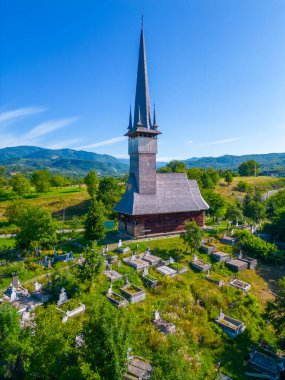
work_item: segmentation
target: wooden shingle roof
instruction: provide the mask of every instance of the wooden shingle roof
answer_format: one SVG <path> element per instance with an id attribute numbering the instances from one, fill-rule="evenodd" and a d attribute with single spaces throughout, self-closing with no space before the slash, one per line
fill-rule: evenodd
<path id="1" fill-rule="evenodd" d="M 130 174 L 126 191 L 121 200 L 117 205 L 114 210 L 123 214 L 136 215 L 142 215 L 185 212 L 207 210 L 209 206 L 202 197 L 196 180 L 188 180 L 188 179 L 185 173 L 156 173 L 156 179 L 157 183 L 156 190 L 156 194 L 142 194 L 138 193 L 136 183 L 134 176 Z"/>

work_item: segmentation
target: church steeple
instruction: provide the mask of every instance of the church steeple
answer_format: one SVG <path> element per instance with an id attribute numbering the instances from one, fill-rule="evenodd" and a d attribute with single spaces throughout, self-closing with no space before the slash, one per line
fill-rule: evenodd
<path id="1" fill-rule="evenodd" d="M 130 106 L 129 121 L 128 130 L 131 130 L 132 128 L 132 117 L 131 106 Z"/>
<path id="2" fill-rule="evenodd" d="M 144 33 L 143 24 L 143 18 L 142 21 L 140 39 L 139 55 L 137 73 L 136 94 L 135 98 L 134 121 L 133 127 L 136 128 L 139 120 L 139 109 L 141 116 L 141 123 L 144 128 L 151 129 L 150 104 L 149 93 L 148 80 L 147 67 L 146 54 Z"/>

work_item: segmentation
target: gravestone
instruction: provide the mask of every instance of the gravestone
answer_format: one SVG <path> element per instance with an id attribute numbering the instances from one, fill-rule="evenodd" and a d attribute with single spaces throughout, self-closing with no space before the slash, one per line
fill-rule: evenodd
<path id="1" fill-rule="evenodd" d="M 66 292 L 64 288 L 62 288 L 60 293 L 58 303 L 57 301 L 57 306 L 60 306 L 65 303 L 68 299 Z"/>

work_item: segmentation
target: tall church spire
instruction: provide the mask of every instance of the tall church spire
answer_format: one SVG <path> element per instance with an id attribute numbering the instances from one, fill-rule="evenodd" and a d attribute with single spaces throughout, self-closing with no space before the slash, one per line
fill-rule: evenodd
<path id="1" fill-rule="evenodd" d="M 131 130 L 132 128 L 132 117 L 131 106 L 130 106 L 129 121 L 128 129 Z"/>
<path id="2" fill-rule="evenodd" d="M 140 40 L 139 56 L 137 74 L 136 92 L 135 101 L 134 118 L 134 122 L 133 127 L 136 128 L 139 120 L 139 109 L 140 111 L 141 119 L 141 123 L 144 128 L 151 129 L 150 104 L 148 82 L 147 65 L 146 58 L 146 54 L 144 34 L 143 25 L 143 17 L 142 20 Z"/>

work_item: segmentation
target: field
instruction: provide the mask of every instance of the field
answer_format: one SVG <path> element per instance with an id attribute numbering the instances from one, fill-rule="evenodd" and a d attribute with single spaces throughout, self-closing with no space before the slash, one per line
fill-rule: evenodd
<path id="1" fill-rule="evenodd" d="M 47 193 L 38 193 L 34 192 L 24 197 L 23 201 L 35 206 L 47 208 L 52 213 L 54 218 L 59 221 L 62 221 L 63 217 L 68 222 L 74 217 L 82 217 L 87 211 L 89 203 L 89 196 L 85 187 L 75 187 L 71 186 L 53 190 Z M 12 200 L 16 199 L 14 195 L 7 191 L 4 198 L 2 195 L 2 201 L 0 201 L 0 234 L 9 233 L 14 233 L 14 226 L 9 225 L 5 216 L 5 213 Z M 68 224 L 64 226 L 68 228 Z"/>
<path id="2" fill-rule="evenodd" d="M 245 193 L 237 191 L 236 188 L 238 182 L 242 181 L 247 183 L 255 187 L 255 186 L 262 189 L 263 193 L 265 193 L 270 190 L 277 186 L 280 181 L 280 179 L 264 176 L 257 177 L 234 177 L 232 183 L 228 186 L 223 180 L 215 187 L 215 191 L 221 194 L 227 201 L 232 202 L 236 199 L 241 200 L 245 195 Z"/>

